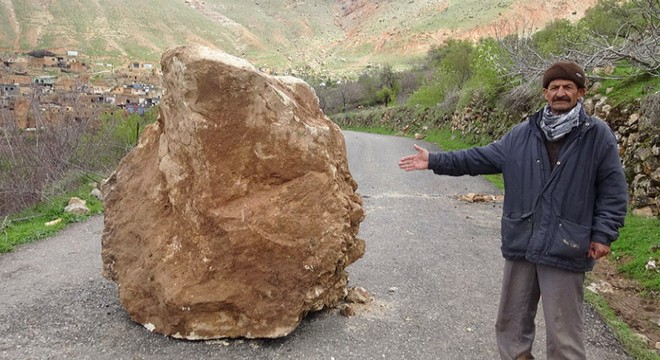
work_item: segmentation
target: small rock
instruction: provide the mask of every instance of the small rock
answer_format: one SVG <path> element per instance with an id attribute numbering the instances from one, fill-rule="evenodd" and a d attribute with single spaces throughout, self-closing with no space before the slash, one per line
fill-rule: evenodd
<path id="1" fill-rule="evenodd" d="M 655 216 L 651 207 L 646 207 L 642 208 L 632 209 L 632 214 L 636 216 L 645 217 L 649 217 L 647 218 L 653 217 Z"/>
<path id="2" fill-rule="evenodd" d="M 656 270 L 656 261 L 653 259 L 649 259 L 649 260 L 645 266 L 646 270 L 651 271 Z"/>
<path id="3" fill-rule="evenodd" d="M 427 136 L 420 133 L 416 133 L 415 135 L 415 139 L 417 140 L 421 140 L 425 138 Z"/>
<path id="4" fill-rule="evenodd" d="M 643 334 L 636 333 L 633 335 L 642 341 L 646 344 L 648 345 L 650 342 L 651 341 L 650 338 Z"/>
<path id="5" fill-rule="evenodd" d="M 346 297 L 346 301 L 350 303 L 355 303 L 366 304 L 371 303 L 372 299 L 370 295 L 364 288 L 360 287 L 354 287 L 349 289 Z"/>
<path id="6" fill-rule="evenodd" d="M 391 287 L 387 290 L 391 293 L 397 292 L 399 289 L 396 287 Z"/>
<path id="7" fill-rule="evenodd" d="M 58 219 L 48 222 L 47 221 L 44 225 L 47 227 L 53 226 L 58 224 L 62 222 L 62 220 L 63 219 L 59 218 Z"/>
<path id="8" fill-rule="evenodd" d="M 72 213 L 76 215 L 84 215 L 89 213 L 90 212 L 89 208 L 86 207 L 86 201 L 78 198 L 76 197 L 72 197 L 69 201 L 68 205 L 65 207 L 64 211 L 70 213 Z"/>
<path id="9" fill-rule="evenodd" d="M 652 180 L 657 181 L 655 182 L 660 182 L 660 168 L 659 168 L 655 170 L 651 175 Z"/>
<path id="10" fill-rule="evenodd" d="M 657 350 L 660 350 L 660 342 L 656 342 L 655 347 Z"/>
<path id="11" fill-rule="evenodd" d="M 95 197 L 102 201 L 103 201 L 103 194 L 98 188 L 94 188 L 90 193 L 90 195 Z"/>
<path id="12" fill-rule="evenodd" d="M 604 281 L 599 281 L 599 283 L 597 283 L 593 282 L 586 287 L 586 288 L 594 293 L 613 293 L 614 289 L 611 284 L 608 283 Z"/>
<path id="13" fill-rule="evenodd" d="M 628 126 L 632 126 L 633 125 L 639 121 L 640 115 L 639 113 L 635 113 L 631 114 L 628 120 L 627 124 Z"/>
<path id="14" fill-rule="evenodd" d="M 339 306 L 339 311 L 342 316 L 349 317 L 355 315 L 355 312 L 353 308 L 348 304 L 343 304 Z"/>

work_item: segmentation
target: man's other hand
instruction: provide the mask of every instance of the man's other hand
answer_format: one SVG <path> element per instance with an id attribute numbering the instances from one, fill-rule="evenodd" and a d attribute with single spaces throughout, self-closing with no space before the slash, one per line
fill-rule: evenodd
<path id="1" fill-rule="evenodd" d="M 591 241 L 589 249 L 588 256 L 596 260 L 597 260 L 609 254 L 610 250 L 610 247 L 606 245 L 596 242 Z"/>

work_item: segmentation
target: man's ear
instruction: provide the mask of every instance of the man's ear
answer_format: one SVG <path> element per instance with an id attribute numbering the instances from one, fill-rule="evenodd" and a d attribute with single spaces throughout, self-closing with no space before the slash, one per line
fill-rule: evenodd
<path id="1" fill-rule="evenodd" d="M 586 88 L 578 88 L 578 96 L 582 98 L 585 96 L 586 92 Z"/>

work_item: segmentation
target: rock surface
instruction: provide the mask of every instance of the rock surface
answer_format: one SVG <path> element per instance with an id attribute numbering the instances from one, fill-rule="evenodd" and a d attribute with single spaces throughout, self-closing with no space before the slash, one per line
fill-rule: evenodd
<path id="1" fill-rule="evenodd" d="M 124 158 L 105 186 L 105 228 L 102 240 L 104 276 L 118 283 L 120 300 L 134 321 L 143 324 L 147 329 L 171 336 L 189 339 L 282 337 L 293 331 L 307 312 L 335 306 L 345 297 L 348 278 L 345 268 L 364 254 L 364 241 L 356 237 L 364 212 L 347 164 L 344 139 L 339 128 L 323 114 L 313 90 L 303 81 L 289 77 L 273 77 L 260 73 L 249 63 L 226 54 L 199 47 L 180 47 L 167 52 L 162 56 L 163 81 L 167 91 L 161 104 L 159 120 L 145 129 L 137 147 Z"/>

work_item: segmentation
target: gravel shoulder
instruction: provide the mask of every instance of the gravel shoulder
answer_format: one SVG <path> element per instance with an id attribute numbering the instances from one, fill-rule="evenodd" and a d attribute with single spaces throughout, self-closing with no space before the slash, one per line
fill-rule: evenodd
<path id="1" fill-rule="evenodd" d="M 468 192 L 498 193 L 493 186 L 478 176 L 456 178 L 433 175 L 429 172 L 404 173 L 397 168 L 398 158 L 411 152 L 413 141 L 409 139 L 351 132 L 345 132 L 349 161 L 367 212 L 359 235 L 368 243 L 365 256 L 349 267 L 350 285 L 365 287 L 375 298 L 371 305 L 357 308 L 354 316 L 344 317 L 331 309 L 308 315 L 295 332 L 285 338 L 270 340 L 223 340 L 192 342 L 172 339 L 152 333 L 129 319 L 118 300 L 116 286 L 101 277 L 100 241 L 103 228 L 103 217 L 95 217 L 84 223 L 76 224 L 54 237 L 22 247 L 0 258 L 0 359 L 176 359 L 187 358 L 270 359 L 497 359 L 494 328 L 503 262 L 499 250 L 499 229 L 500 203 L 466 203 L 455 198 Z M 630 359 L 597 315 L 586 306 L 589 359 Z M 543 319 L 539 318 L 535 357 L 545 360 Z"/>

